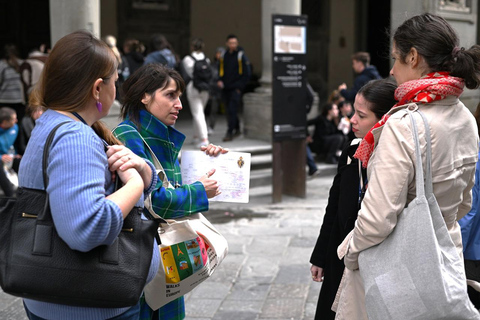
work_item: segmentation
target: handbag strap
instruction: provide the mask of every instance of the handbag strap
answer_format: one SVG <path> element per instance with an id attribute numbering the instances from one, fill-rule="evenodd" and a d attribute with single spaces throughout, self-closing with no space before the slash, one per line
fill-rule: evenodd
<path id="1" fill-rule="evenodd" d="M 49 153 L 50 146 L 52 142 L 56 132 L 58 128 L 71 121 L 66 121 L 58 124 L 54 127 L 47 137 L 44 147 L 42 161 L 42 171 L 43 177 L 45 194 L 47 192 L 47 188 L 49 180 L 47 173 L 47 165 Z M 44 208 L 42 212 L 37 218 L 37 220 L 45 221 L 48 220 L 52 220 L 51 214 L 49 209 L 49 197 L 47 196 L 45 200 Z"/>
<path id="2" fill-rule="evenodd" d="M 431 170 L 431 161 L 432 157 L 431 148 L 431 137 L 430 128 L 427 120 L 425 116 L 422 112 L 418 110 L 418 112 L 421 116 L 423 120 L 424 124 L 425 131 L 426 149 L 426 154 L 425 183 L 425 187 L 426 195 L 428 196 L 433 193 L 433 180 Z"/>
<path id="3" fill-rule="evenodd" d="M 58 128 L 67 123 L 71 121 L 66 121 L 60 123 L 54 127 L 47 137 L 44 147 L 43 153 L 42 164 L 42 169 L 44 185 L 45 191 L 46 191 L 48 184 L 49 179 L 47 173 L 47 165 L 49 153 L 50 146 L 52 142 L 56 132 Z M 48 196 L 47 198 L 47 203 L 48 201 Z"/>
<path id="4" fill-rule="evenodd" d="M 412 134 L 415 145 L 416 165 L 416 190 L 417 196 L 428 196 L 433 193 L 433 187 L 431 169 L 431 138 L 429 126 L 425 116 L 422 112 L 418 110 L 418 106 L 415 110 L 408 109 L 408 113 L 410 117 L 412 126 Z M 424 123 L 425 130 L 426 148 L 426 158 L 425 179 L 424 174 L 422 160 L 422 156 L 420 146 L 416 121 L 414 117 L 413 112 L 418 112 L 421 116 Z"/>

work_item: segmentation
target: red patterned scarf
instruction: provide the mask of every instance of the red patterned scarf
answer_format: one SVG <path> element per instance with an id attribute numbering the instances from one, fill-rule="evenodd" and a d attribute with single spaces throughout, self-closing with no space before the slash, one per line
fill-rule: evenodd
<path id="1" fill-rule="evenodd" d="M 399 102 L 392 107 L 400 106 L 409 103 L 414 102 L 419 104 L 428 103 L 446 98 L 448 96 L 454 96 L 458 97 L 462 94 L 464 87 L 464 80 L 456 77 L 450 76 L 448 72 L 434 72 L 424 76 L 420 79 L 408 81 L 398 86 L 395 92 L 395 99 Z M 380 121 L 373 126 L 361 142 L 354 156 L 361 161 L 364 168 L 366 168 L 371 155 L 373 151 L 375 142 L 372 130 L 383 126 L 388 119 L 390 115 L 385 114 Z"/>

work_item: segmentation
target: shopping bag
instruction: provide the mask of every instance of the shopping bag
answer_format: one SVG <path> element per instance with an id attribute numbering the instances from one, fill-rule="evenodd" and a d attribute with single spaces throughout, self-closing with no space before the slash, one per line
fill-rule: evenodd
<path id="1" fill-rule="evenodd" d="M 430 320 L 451 320 L 480 319 L 480 315 L 468 298 L 466 280 L 463 262 L 450 236 L 433 191 L 431 168 L 431 144 L 429 127 L 424 115 L 418 111 L 424 122 L 426 140 L 426 166 L 424 174 L 416 122 L 413 113 L 409 111 L 415 145 L 416 165 L 416 196 L 399 215 L 397 223 L 393 231 L 382 243 L 360 252 L 358 260 L 360 273 L 364 282 L 366 311 L 370 320 L 390 319 L 395 320 L 413 319 Z"/>
<path id="2" fill-rule="evenodd" d="M 160 254 L 160 267 L 154 279 L 146 286 L 144 291 L 147 304 L 155 311 L 169 302 L 186 294 L 211 276 L 226 256 L 228 251 L 228 244 L 226 240 L 200 212 L 184 218 L 172 220 L 167 220 L 159 226 L 159 235 L 162 242 L 159 246 Z"/>

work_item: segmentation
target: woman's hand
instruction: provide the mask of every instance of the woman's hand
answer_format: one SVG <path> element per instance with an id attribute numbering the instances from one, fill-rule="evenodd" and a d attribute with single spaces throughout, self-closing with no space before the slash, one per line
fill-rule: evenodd
<path id="1" fill-rule="evenodd" d="M 203 185 L 205 189 L 207 196 L 210 199 L 222 193 L 218 190 L 219 187 L 216 180 L 209 178 L 215 173 L 215 169 L 211 169 L 211 170 L 207 172 L 204 176 L 202 176 L 199 180 Z"/>
<path id="2" fill-rule="evenodd" d="M 223 148 L 223 147 L 212 144 L 208 144 L 210 145 L 200 147 L 201 151 L 203 151 L 208 155 L 213 156 L 217 156 L 220 154 L 224 154 L 228 152 L 230 150 L 227 148 Z"/>
<path id="3" fill-rule="evenodd" d="M 131 150 L 124 146 L 120 145 L 113 145 L 108 147 L 107 154 L 108 162 L 110 171 L 124 171 L 131 168 L 136 169 L 140 174 L 148 166 L 143 159 L 134 154 Z"/>
<path id="4" fill-rule="evenodd" d="M 9 163 L 13 161 L 13 157 L 12 155 L 4 154 L 1 157 L 2 161 L 4 164 Z"/>
<path id="5" fill-rule="evenodd" d="M 323 282 L 324 274 L 324 269 L 314 265 L 312 265 L 310 269 L 312 276 L 312 280 L 316 282 Z"/>
<path id="6" fill-rule="evenodd" d="M 134 154 L 131 150 L 126 147 L 122 145 L 113 145 L 108 147 L 107 154 L 109 169 L 112 173 L 116 171 L 119 173 L 125 171 L 129 169 L 135 169 L 140 175 L 143 181 L 143 184 L 148 187 L 151 182 L 152 174 L 150 166 L 146 163 L 144 159 Z"/>
<path id="7" fill-rule="evenodd" d="M 345 90 L 347 89 L 347 85 L 344 83 L 343 82 L 340 86 L 339 84 L 338 91 Z"/>

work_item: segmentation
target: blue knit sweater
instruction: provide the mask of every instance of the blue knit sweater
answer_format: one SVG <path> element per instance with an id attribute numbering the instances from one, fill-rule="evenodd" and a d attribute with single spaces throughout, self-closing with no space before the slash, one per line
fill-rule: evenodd
<path id="1" fill-rule="evenodd" d="M 106 154 L 101 140 L 90 127 L 52 110 L 47 110 L 37 121 L 20 165 L 19 174 L 19 186 L 37 189 L 44 189 L 41 165 L 42 161 L 43 148 L 46 138 L 55 125 L 61 122 L 71 121 L 58 129 L 51 145 L 47 171 L 49 182 L 47 189 L 49 196 L 52 215 L 59 236 L 73 249 L 81 251 L 88 251 L 100 245 L 108 245 L 112 243 L 121 231 L 123 221 L 121 209 L 116 204 L 105 197 L 113 192 L 114 187 L 108 167 Z M 48 319 L 105 319 L 113 317 L 125 312 L 128 308 L 86 308 L 47 303 L 25 299 L 24 301 L 28 309 L 37 316 Z M 156 273 L 159 265 L 159 257 L 158 248 L 155 241 L 152 261 L 147 281 L 151 280 Z M 150 193 L 157 181 L 156 175 L 152 174 L 152 184 L 146 189 L 145 194 Z M 136 205 L 143 206 L 143 196 Z M 155 170 L 151 162 L 147 161 L 154 174 Z M 72 286 L 77 281 L 82 279 L 72 279 Z"/>

